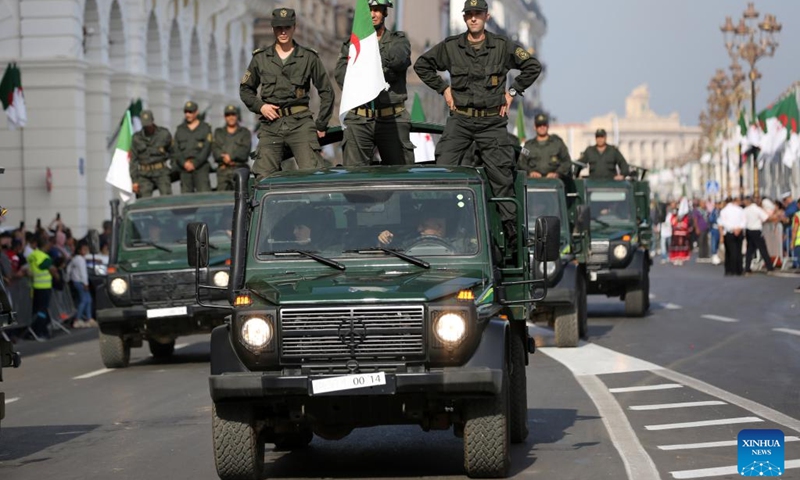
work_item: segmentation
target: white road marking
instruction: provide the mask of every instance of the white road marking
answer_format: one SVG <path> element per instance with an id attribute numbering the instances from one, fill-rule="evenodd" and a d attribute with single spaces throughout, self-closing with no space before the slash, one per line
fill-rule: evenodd
<path id="1" fill-rule="evenodd" d="M 739 322 L 739 320 L 733 318 L 715 315 L 709 314 L 705 314 L 707 315 L 702 315 L 701 318 L 703 318 L 722 322 L 729 323 L 735 323 Z"/>
<path id="2" fill-rule="evenodd" d="M 658 385 L 652 385 L 631 387 L 611 388 L 608 392 L 615 393 L 620 393 L 635 392 L 646 391 L 661 390 L 683 388 L 683 385 L 677 384 L 660 384 Z"/>
<path id="3" fill-rule="evenodd" d="M 182 343 L 180 344 L 176 344 L 174 348 L 174 350 L 177 350 L 182 349 L 189 346 L 191 344 L 186 343 Z"/>
<path id="4" fill-rule="evenodd" d="M 665 309 L 668 310 L 679 310 L 683 308 L 679 305 L 672 303 L 664 303 L 660 305 Z"/>
<path id="5" fill-rule="evenodd" d="M 728 466 L 724 467 L 719 467 L 693 470 L 675 471 L 670 473 L 674 479 L 690 479 L 711 477 L 715 476 L 734 475 L 738 474 L 738 466 Z M 785 462 L 784 470 L 800 468 L 800 460 L 790 460 Z"/>
<path id="6" fill-rule="evenodd" d="M 665 451 L 698 449 L 722 447 L 733 447 L 737 446 L 737 440 L 730 440 L 726 441 L 707 442 L 688 444 L 681 444 L 658 446 L 657 448 Z M 800 441 L 800 437 L 792 436 L 786 436 L 784 442 L 796 442 Z"/>
<path id="7" fill-rule="evenodd" d="M 772 330 L 776 332 L 791 334 L 792 335 L 800 336 L 800 330 L 797 330 L 785 328 L 776 328 Z"/>
<path id="8" fill-rule="evenodd" d="M 763 420 L 757 417 L 738 417 L 734 418 L 718 419 L 711 420 L 666 424 L 644 426 L 646 430 L 653 431 L 667 430 L 713 426 L 749 423 L 756 423 L 763 422 Z"/>
<path id="9" fill-rule="evenodd" d="M 657 365 L 593 344 L 583 344 L 578 348 L 565 349 L 567 348 L 545 347 L 538 349 L 566 366 L 576 375 L 597 375 L 651 370 L 661 368 Z"/>
<path id="10" fill-rule="evenodd" d="M 5 399 L 4 404 L 7 405 L 9 404 L 17 401 L 21 399 L 18 397 L 12 397 L 14 398 L 9 398 Z"/>
<path id="11" fill-rule="evenodd" d="M 662 404 L 646 405 L 630 406 L 629 409 L 636 411 L 661 410 L 664 409 L 671 409 L 686 408 L 707 406 L 726 405 L 726 403 L 721 401 L 698 401 L 696 402 L 686 402 Z"/>
<path id="12" fill-rule="evenodd" d="M 659 473 L 654 463 L 642 445 L 619 404 L 608 391 L 605 385 L 597 376 L 591 375 L 576 376 L 576 379 L 595 405 L 612 442 L 619 454 L 625 467 L 628 479 L 659 479 Z"/>
<path id="13" fill-rule="evenodd" d="M 101 375 L 112 371 L 112 369 L 103 368 L 103 369 L 98 370 L 84 374 L 79 376 L 73 377 L 73 380 L 79 380 L 86 379 Z"/>

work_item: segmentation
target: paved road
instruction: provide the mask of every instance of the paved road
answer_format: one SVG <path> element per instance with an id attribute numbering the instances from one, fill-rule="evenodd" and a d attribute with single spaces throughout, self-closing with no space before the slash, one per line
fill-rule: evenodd
<path id="1" fill-rule="evenodd" d="M 787 434 L 787 478 L 800 478 L 800 420 L 800 361 L 800 295 L 793 293 L 797 280 L 758 276 L 724 280 L 718 267 L 688 265 L 681 268 L 657 266 L 653 273 L 653 312 L 645 319 L 623 319 L 620 301 L 590 297 L 590 341 L 575 349 L 552 349 L 552 333 L 540 327 L 531 327 L 541 348 L 528 366 L 531 438 L 513 449 L 513 477 L 559 479 L 736 478 L 735 437 L 741 428 L 780 428 Z M 207 389 L 208 339 L 202 336 L 180 339 L 176 356 L 170 363 L 155 363 L 145 349 L 135 350 L 131 369 L 107 372 L 100 362 L 94 331 L 84 331 L 51 344 L 25 344 L 23 368 L 6 372 L 7 417 L 0 432 L 0 479 L 214 479 L 211 451 L 210 402 Z M 415 427 L 388 427 L 356 431 L 340 443 L 315 439 L 310 450 L 291 453 L 268 452 L 266 478 L 463 478 L 461 441 L 448 432 L 426 433 Z"/>

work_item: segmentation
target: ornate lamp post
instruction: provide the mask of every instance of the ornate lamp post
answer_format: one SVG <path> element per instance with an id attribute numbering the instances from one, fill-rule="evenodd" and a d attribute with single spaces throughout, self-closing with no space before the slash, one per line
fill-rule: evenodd
<path id="1" fill-rule="evenodd" d="M 732 69 L 738 65 L 738 59 L 741 58 L 750 68 L 748 77 L 750 81 L 751 121 L 756 122 L 756 81 L 761 78 L 761 74 L 756 67 L 757 62 L 766 57 L 773 57 L 778 46 L 777 35 L 782 29 L 775 16 L 770 14 L 765 14 L 763 21 L 759 22 L 760 13 L 755 9 L 754 3 L 750 3 L 739 22 L 735 27 L 730 16 L 726 18 L 726 23 L 721 28 L 729 54 L 733 62 Z M 754 178 L 754 193 L 759 193 L 758 169 L 754 153 L 752 157 Z M 741 67 L 737 70 L 741 75 Z"/>

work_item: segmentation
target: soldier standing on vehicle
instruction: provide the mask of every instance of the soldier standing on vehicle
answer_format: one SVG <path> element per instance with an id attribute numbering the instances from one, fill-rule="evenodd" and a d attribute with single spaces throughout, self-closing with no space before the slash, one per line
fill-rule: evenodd
<path id="1" fill-rule="evenodd" d="M 485 30 L 485 26 L 490 17 L 486 0 L 466 0 L 463 12 L 468 31 L 448 38 L 423 54 L 414 65 L 415 71 L 426 85 L 443 95 L 451 113 L 435 153 L 437 165 L 457 166 L 474 140 L 482 157 L 493 195 L 500 197 L 514 197 L 513 178 L 515 167 L 514 148 L 507 131 L 507 115 L 514 98 L 534 83 L 541 71 L 541 64 L 521 46 L 504 37 Z M 516 210 L 513 204 L 499 203 L 499 208 L 510 245 L 516 241 L 515 221 Z M 521 71 L 506 92 L 507 75 L 510 69 L 517 69 Z M 450 86 L 438 75 L 437 71 L 449 71 L 451 78 Z"/>
<path id="2" fill-rule="evenodd" d="M 410 44 L 404 32 L 394 32 L 387 29 L 385 23 L 389 8 L 393 8 L 392 0 L 369 0 L 372 19 L 378 38 L 384 76 L 389 88 L 383 91 L 372 102 L 353 109 L 346 115 L 343 147 L 344 165 L 370 165 L 376 145 L 383 165 L 414 164 L 414 146 L 410 139 L 410 116 L 404 105 L 407 99 L 406 74 L 411 64 L 410 55 L 411 51 Z M 349 56 L 350 40 L 343 44 L 335 72 L 335 78 L 340 87 L 343 87 Z"/>
<path id="3" fill-rule="evenodd" d="M 593 179 L 608 180 L 622 180 L 631 173 L 627 162 L 619 150 L 614 146 L 606 143 L 607 134 L 603 128 L 596 131 L 596 145 L 587 148 L 582 155 L 581 162 L 589 166 L 589 177 Z"/>
<path id="4" fill-rule="evenodd" d="M 520 155 L 519 168 L 527 171 L 530 178 L 564 178 L 571 175 L 571 159 L 566 145 L 559 136 L 549 134 L 549 117 L 544 114 L 540 114 L 535 117 L 536 138 L 526 142 Z"/>
<path id="5" fill-rule="evenodd" d="M 154 189 L 158 189 L 160 196 L 172 195 L 172 185 L 170 179 L 170 170 L 166 164 L 172 154 L 172 136 L 168 129 L 155 125 L 153 115 L 150 110 L 143 110 L 140 116 L 143 128 L 132 136 L 131 150 L 130 173 L 133 184 L 133 192 L 137 194 L 138 198 L 152 197 Z"/>
<path id="6" fill-rule="evenodd" d="M 175 153 L 173 165 L 180 172 L 181 188 L 181 193 L 206 192 L 211 192 L 209 175 L 210 171 L 210 165 L 208 160 L 211 150 L 212 134 L 210 125 L 198 119 L 198 105 L 192 101 L 188 101 L 184 106 L 185 121 L 177 127 L 174 139 L 174 149 Z"/>
<path id="7" fill-rule="evenodd" d="M 234 171 L 239 168 L 249 168 L 249 155 L 251 147 L 251 132 L 246 128 L 240 125 L 240 115 L 239 108 L 234 105 L 227 105 L 224 110 L 226 126 L 215 130 L 212 143 L 212 152 L 217 164 L 217 191 L 234 191 Z"/>
<path id="8" fill-rule="evenodd" d="M 285 145 L 289 147 L 300 169 L 315 169 L 323 166 L 323 160 L 320 154 L 321 147 L 318 139 L 325 136 L 328 124 L 333 112 L 334 93 L 325 68 L 317 53 L 296 43 L 293 38 L 295 32 L 296 16 L 294 9 L 280 8 L 273 11 L 271 24 L 277 41 L 265 49 L 257 49 L 240 83 L 240 97 L 249 110 L 261 116 L 258 151 L 253 171 L 260 179 L 280 170 Z M 320 97 L 320 111 L 315 123 L 309 108 L 309 93 L 312 81 Z M 260 85 L 261 91 L 260 98 L 256 91 Z"/>

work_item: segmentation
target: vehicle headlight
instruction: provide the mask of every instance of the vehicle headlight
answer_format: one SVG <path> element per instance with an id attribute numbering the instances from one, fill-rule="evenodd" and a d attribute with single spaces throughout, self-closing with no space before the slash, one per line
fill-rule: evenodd
<path id="1" fill-rule="evenodd" d="M 466 332 L 466 320 L 462 315 L 454 313 L 445 313 L 436 320 L 434 327 L 434 331 L 439 340 L 448 345 L 452 345 L 460 343 L 464 339 Z"/>
<path id="2" fill-rule="evenodd" d="M 273 330 L 272 326 L 268 320 L 262 317 L 252 317 L 247 319 L 242 323 L 241 332 L 241 338 L 245 346 L 256 350 L 264 348 L 271 341 L 273 334 Z"/>
<path id="3" fill-rule="evenodd" d="M 614 248 L 613 253 L 614 257 L 618 260 L 622 260 L 626 258 L 628 254 L 628 247 L 625 245 L 618 245 Z"/>
<path id="4" fill-rule="evenodd" d="M 226 271 L 217 271 L 213 276 L 213 282 L 215 286 L 220 287 L 227 287 L 229 283 L 229 273 Z"/>
<path id="5" fill-rule="evenodd" d="M 113 294 L 117 296 L 121 296 L 125 294 L 128 290 L 128 283 L 125 279 L 121 278 L 116 278 L 111 281 L 110 286 L 110 290 Z"/>
<path id="6" fill-rule="evenodd" d="M 538 267 L 539 273 L 544 274 L 545 272 L 548 277 L 552 276 L 555 272 L 557 266 L 555 262 L 548 262 L 544 263 L 539 261 Z"/>

